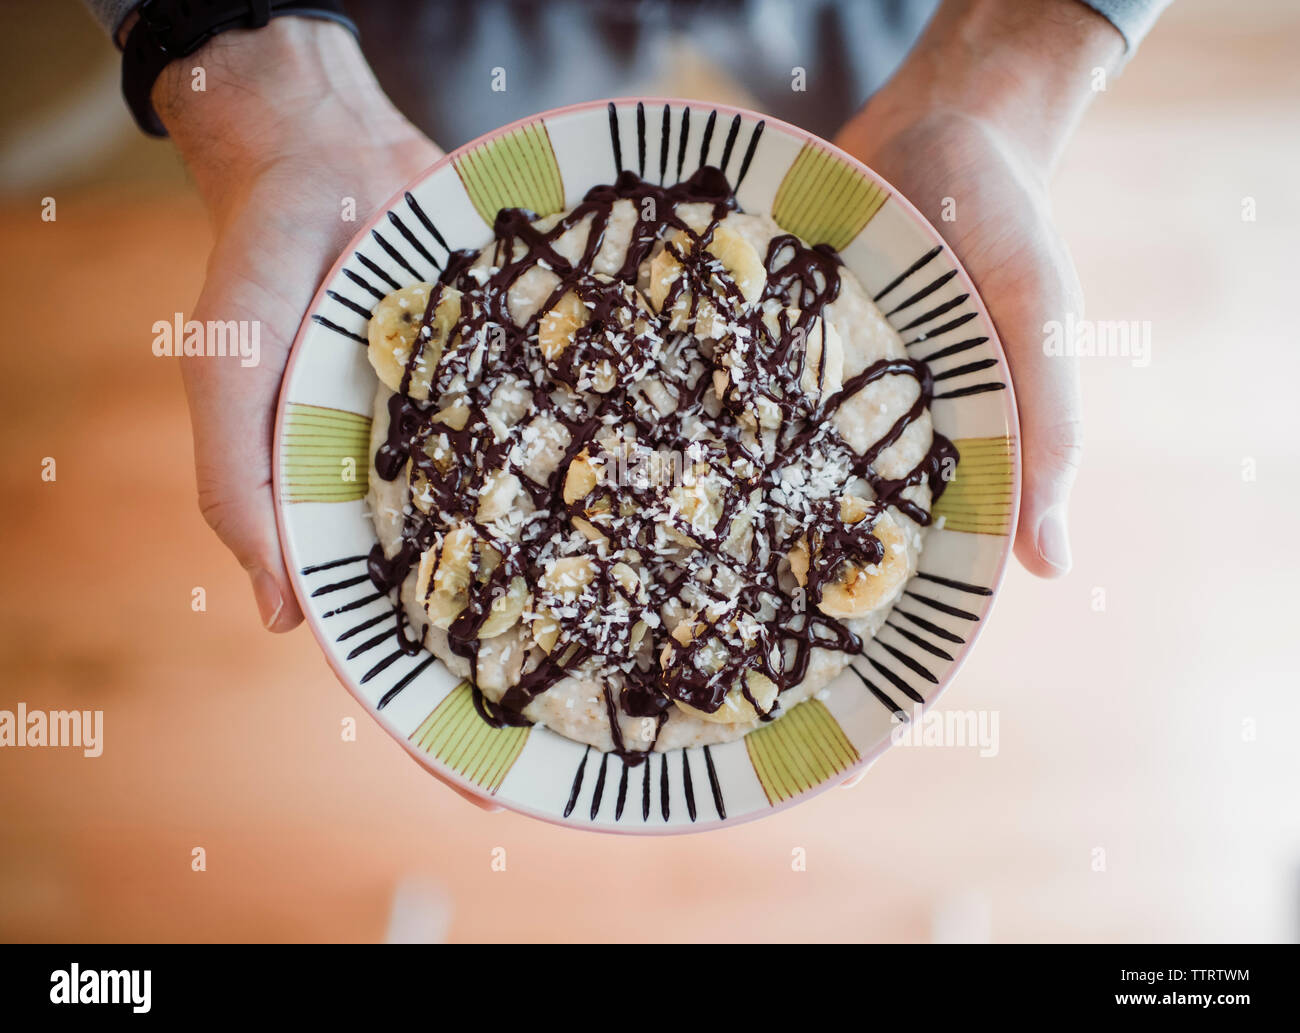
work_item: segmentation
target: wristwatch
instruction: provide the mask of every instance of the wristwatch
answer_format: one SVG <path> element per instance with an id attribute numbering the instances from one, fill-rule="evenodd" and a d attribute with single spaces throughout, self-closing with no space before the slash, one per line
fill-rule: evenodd
<path id="1" fill-rule="evenodd" d="M 157 77 L 171 61 L 190 55 L 215 36 L 230 29 L 252 29 L 264 27 L 272 17 L 295 15 L 336 21 L 357 35 L 356 25 L 344 14 L 342 0 L 180 0 L 143 0 L 136 9 L 138 17 L 125 42 L 122 71 L 122 90 L 128 106 L 141 129 L 150 135 L 164 137 L 168 134 L 152 105 L 151 92 Z"/>

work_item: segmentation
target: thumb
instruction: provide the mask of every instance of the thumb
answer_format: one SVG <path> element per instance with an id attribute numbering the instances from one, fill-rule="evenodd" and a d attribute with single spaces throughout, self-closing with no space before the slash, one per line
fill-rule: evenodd
<path id="1" fill-rule="evenodd" d="M 181 363 L 192 422 L 199 506 L 207 522 L 248 574 L 261 619 L 268 631 L 287 632 L 303 620 L 288 576 L 279 544 L 272 493 L 271 458 L 274 414 L 287 347 L 284 341 L 268 337 L 266 324 L 260 325 L 261 353 L 258 365 L 244 367 L 236 357 L 188 357 Z M 193 318 L 204 321 L 210 314 L 201 300 Z"/>
<path id="2" fill-rule="evenodd" d="M 1037 379 L 1040 395 L 1034 396 L 1031 389 L 1023 392 L 1031 397 L 1021 407 L 1024 480 L 1021 519 L 1015 545 L 1016 556 L 1028 571 L 1042 577 L 1057 577 L 1069 572 L 1072 564 L 1067 515 L 1069 498 L 1083 450 L 1077 391 L 1077 365 L 1072 358 L 1046 359 L 1042 368 L 1023 376 L 1023 364 L 1014 374 L 1018 398 L 1022 397 L 1020 385 L 1025 379 Z M 1053 405 L 1044 396 L 1057 395 L 1060 403 Z"/>
<path id="3" fill-rule="evenodd" d="M 1039 284 L 1032 286 L 1022 283 L 1023 306 L 998 331 L 1008 351 L 1019 416 L 1024 477 L 1020 520 L 1015 545 L 1016 556 L 1028 571 L 1040 577 L 1058 577 L 1068 572 L 1072 564 L 1067 515 L 1070 495 L 1082 456 L 1082 409 L 1078 363 L 1073 354 L 1048 354 L 1044 346 L 1049 333 L 1061 328 L 1068 318 L 1082 316 L 1082 296 L 1070 259 L 1061 246 L 1055 260 L 1039 264 Z"/>

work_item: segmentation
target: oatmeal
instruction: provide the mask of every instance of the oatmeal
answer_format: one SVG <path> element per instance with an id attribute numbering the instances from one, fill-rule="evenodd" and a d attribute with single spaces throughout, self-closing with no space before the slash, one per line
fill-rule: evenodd
<path id="1" fill-rule="evenodd" d="M 707 167 L 677 187 L 656 187 L 626 172 L 560 216 L 501 210 L 487 248 L 452 254 L 438 282 L 405 287 L 380 301 L 370 323 L 369 358 L 381 382 L 376 395 L 369 501 L 380 543 L 370 559 L 371 579 L 396 598 L 397 634 L 409 652 L 427 648 L 472 685 L 478 711 L 493 724 L 539 724 L 634 762 L 648 752 L 736 739 L 822 689 L 874 635 L 916 566 L 929 511 L 953 446 L 931 428 L 931 379 L 833 252 L 784 233 L 768 217 L 739 211 L 721 173 Z"/>

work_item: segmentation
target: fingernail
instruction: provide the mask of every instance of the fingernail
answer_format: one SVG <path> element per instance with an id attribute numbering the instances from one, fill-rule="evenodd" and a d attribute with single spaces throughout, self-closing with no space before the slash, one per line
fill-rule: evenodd
<path id="1" fill-rule="evenodd" d="M 1057 505 L 1050 508 L 1040 521 L 1036 542 L 1039 555 L 1046 562 L 1061 573 L 1069 572 L 1072 564 L 1066 519 L 1066 511 L 1064 505 Z"/>
<path id="2" fill-rule="evenodd" d="M 259 568 L 250 572 L 250 577 L 260 615 L 265 628 L 271 629 L 283 608 L 284 602 L 276 581 L 268 572 Z"/>

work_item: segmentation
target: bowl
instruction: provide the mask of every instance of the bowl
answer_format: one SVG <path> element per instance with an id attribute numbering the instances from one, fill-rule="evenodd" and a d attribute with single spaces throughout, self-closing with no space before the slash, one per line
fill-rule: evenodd
<path id="1" fill-rule="evenodd" d="M 541 820 L 592 830 L 646 835 L 698 831 L 768 816 L 848 779 L 884 752 L 904 723 L 935 702 L 955 677 L 987 618 L 1012 548 L 1020 489 L 1018 426 L 1009 370 L 992 322 L 968 276 L 936 230 L 884 180 L 838 148 L 794 126 L 747 110 L 681 99 L 629 98 L 576 105 L 535 115 L 477 139 L 426 170 L 361 227 L 317 292 L 293 344 L 279 400 L 274 439 L 274 489 L 281 542 L 302 611 L 336 677 L 417 762 L 464 790 Z M 935 380 L 933 425 L 956 443 L 961 459 L 934 511 L 919 568 L 879 633 L 828 688 L 736 742 L 657 753 L 635 765 L 540 727 L 493 728 L 477 714 L 470 689 L 431 654 L 407 655 L 393 641 L 391 608 L 367 577 L 366 558 L 377 540 L 365 504 L 371 412 L 376 380 L 365 354 L 371 308 L 389 291 L 436 277 L 449 250 L 486 245 L 500 207 L 524 207 L 543 215 L 573 206 L 591 188 L 627 169 L 669 186 L 707 164 L 722 169 L 744 211 L 768 213 L 787 233 L 834 247 L 902 336 L 910 356 L 928 362 Z"/>

